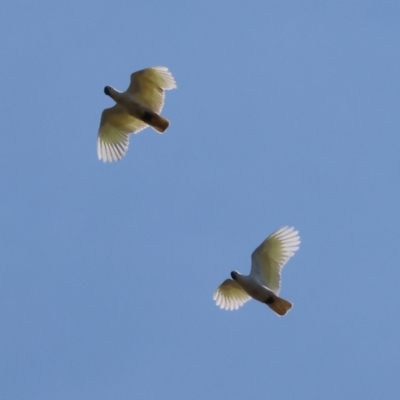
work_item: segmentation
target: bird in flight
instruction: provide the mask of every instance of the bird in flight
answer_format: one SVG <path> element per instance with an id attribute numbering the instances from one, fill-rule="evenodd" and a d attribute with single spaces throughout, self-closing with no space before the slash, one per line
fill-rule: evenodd
<path id="1" fill-rule="evenodd" d="M 252 298 L 266 304 L 277 314 L 281 316 L 285 315 L 292 307 L 292 303 L 282 298 L 278 297 L 281 284 L 281 270 L 287 262 L 299 248 L 300 238 L 297 231 L 292 227 L 285 226 L 272 233 L 253 253 L 251 257 L 252 264 L 250 274 L 246 276 L 235 271 L 231 272 L 232 279 L 226 279 L 217 289 L 214 293 L 213 298 L 218 306 L 222 309 L 229 310 L 236 310 L 246 302 Z"/>
<path id="2" fill-rule="evenodd" d="M 104 93 L 112 98 L 116 103 L 113 107 L 105 109 L 102 114 L 98 135 L 97 148 L 98 158 L 104 162 L 110 162 L 119 160 L 123 158 L 128 148 L 130 134 L 135 134 L 149 126 L 161 134 L 169 127 L 169 121 L 160 115 L 164 103 L 165 91 L 176 88 L 176 83 L 174 78 L 167 68 L 158 66 L 144 69 L 131 74 L 131 81 L 128 89 L 124 92 L 120 92 L 110 86 L 104 87 Z"/>

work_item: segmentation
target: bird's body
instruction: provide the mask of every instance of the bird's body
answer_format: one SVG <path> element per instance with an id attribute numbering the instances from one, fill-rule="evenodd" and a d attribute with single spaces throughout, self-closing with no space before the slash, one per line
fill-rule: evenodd
<path id="1" fill-rule="evenodd" d="M 109 96 L 127 112 L 127 113 L 136 118 L 141 119 L 143 112 L 149 108 L 143 106 L 140 102 L 138 102 L 132 94 L 128 92 L 121 92 L 110 86 L 105 87 L 105 93 Z"/>
<path id="2" fill-rule="evenodd" d="M 263 303 L 266 303 L 273 293 L 272 291 L 265 286 L 254 277 L 250 275 L 243 275 L 235 271 L 234 274 L 233 280 L 236 281 L 249 296 Z"/>
<path id="3" fill-rule="evenodd" d="M 131 83 L 127 91 L 121 92 L 110 86 L 106 86 L 104 90 L 105 94 L 111 97 L 117 104 L 112 107 L 104 110 L 102 114 L 98 137 L 98 145 L 97 147 L 99 159 L 105 161 L 116 161 L 121 159 L 125 154 L 127 150 L 129 142 L 129 135 L 133 133 L 137 133 L 150 125 L 161 134 L 169 127 L 169 121 L 160 115 L 163 106 L 165 94 L 164 90 L 176 88 L 175 80 L 166 67 L 154 67 L 138 71 L 131 75 Z"/>
<path id="4" fill-rule="evenodd" d="M 106 90 L 106 94 L 110 96 L 117 104 L 123 108 L 123 110 L 131 116 L 147 124 L 160 133 L 162 133 L 167 129 L 169 125 L 169 121 L 163 117 L 159 115 L 149 108 L 142 104 L 129 91 L 125 92 L 120 92 L 112 87 L 108 86 Z"/>
<path id="5" fill-rule="evenodd" d="M 280 274 L 281 270 L 288 260 L 299 249 L 300 240 L 298 233 L 294 228 L 284 227 L 271 234 L 252 254 L 252 265 L 250 275 L 243 275 L 235 271 L 231 272 L 231 278 L 224 281 L 214 293 L 214 299 L 217 305 L 224 309 L 231 310 L 237 309 L 252 298 L 266 304 L 275 312 L 279 315 L 285 315 L 292 306 L 290 302 L 278 296 L 280 289 Z"/>

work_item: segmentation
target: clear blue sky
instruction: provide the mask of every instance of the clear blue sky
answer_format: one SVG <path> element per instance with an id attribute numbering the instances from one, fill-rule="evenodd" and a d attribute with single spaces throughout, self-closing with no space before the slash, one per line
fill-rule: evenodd
<path id="1" fill-rule="evenodd" d="M 0 65 L 2 138 L 1 153 L 0 398 L 5 400 L 250 399 L 398 399 L 400 395 L 399 305 L 400 255 L 399 236 L 400 202 L 400 3 L 393 1 L 341 1 L 97 2 L 7 2 L 0 6 L 1 61 Z M 121 162 L 106 165 L 97 160 L 96 141 L 101 112 L 114 103 L 102 91 L 106 84 L 125 91 L 131 72 L 153 65 L 166 65 L 175 76 L 179 89 L 167 93 L 163 114 L 172 122 L 164 136 L 148 129 L 131 138 L 129 152 Z M 234 270 L 249 272 L 251 252 L 274 230 L 285 225 L 293 225 L 301 232 L 301 248 L 283 271 L 282 296 L 295 303 L 287 317 L 279 318 L 265 306 L 252 300 L 236 312 L 222 311 L 213 304 L 212 292 Z"/>

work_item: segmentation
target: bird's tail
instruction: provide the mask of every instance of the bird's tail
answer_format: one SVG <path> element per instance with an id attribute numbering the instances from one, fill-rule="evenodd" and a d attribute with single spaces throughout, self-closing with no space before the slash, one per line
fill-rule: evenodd
<path id="1" fill-rule="evenodd" d="M 281 316 L 283 316 L 292 308 L 292 304 L 288 301 L 273 294 L 271 294 L 271 296 L 267 299 L 266 304 L 276 313 Z"/>
<path id="2" fill-rule="evenodd" d="M 151 111 L 145 111 L 143 115 L 143 121 L 145 122 L 153 128 L 160 133 L 162 133 L 167 129 L 169 125 L 169 121 L 163 117 Z"/>

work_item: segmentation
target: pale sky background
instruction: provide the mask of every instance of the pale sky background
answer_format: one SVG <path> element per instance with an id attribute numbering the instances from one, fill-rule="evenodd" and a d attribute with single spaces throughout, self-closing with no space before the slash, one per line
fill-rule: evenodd
<path id="1" fill-rule="evenodd" d="M 0 400 L 86 400 L 169 399 L 173 400 L 322 399 L 400 399 L 399 295 L 400 279 L 400 134 L 400 2 L 396 1 L 260 1 L 140 1 L 3 2 L 0 6 L 1 141 Z M 154 65 L 168 66 L 177 80 L 178 90 L 168 91 L 163 113 L 172 123 L 163 137 L 150 128 L 131 138 L 128 154 L 120 163 L 104 164 L 97 159 L 96 142 L 101 112 L 114 102 L 102 92 L 106 84 L 125 91 L 131 72 Z M 213 290 L 234 270 L 249 272 L 251 252 L 274 230 L 285 225 L 296 226 L 302 238 L 301 248 L 283 270 L 282 296 L 295 304 L 285 318 L 279 318 L 266 306 L 253 301 L 234 313 L 218 309 L 212 299 Z"/>

